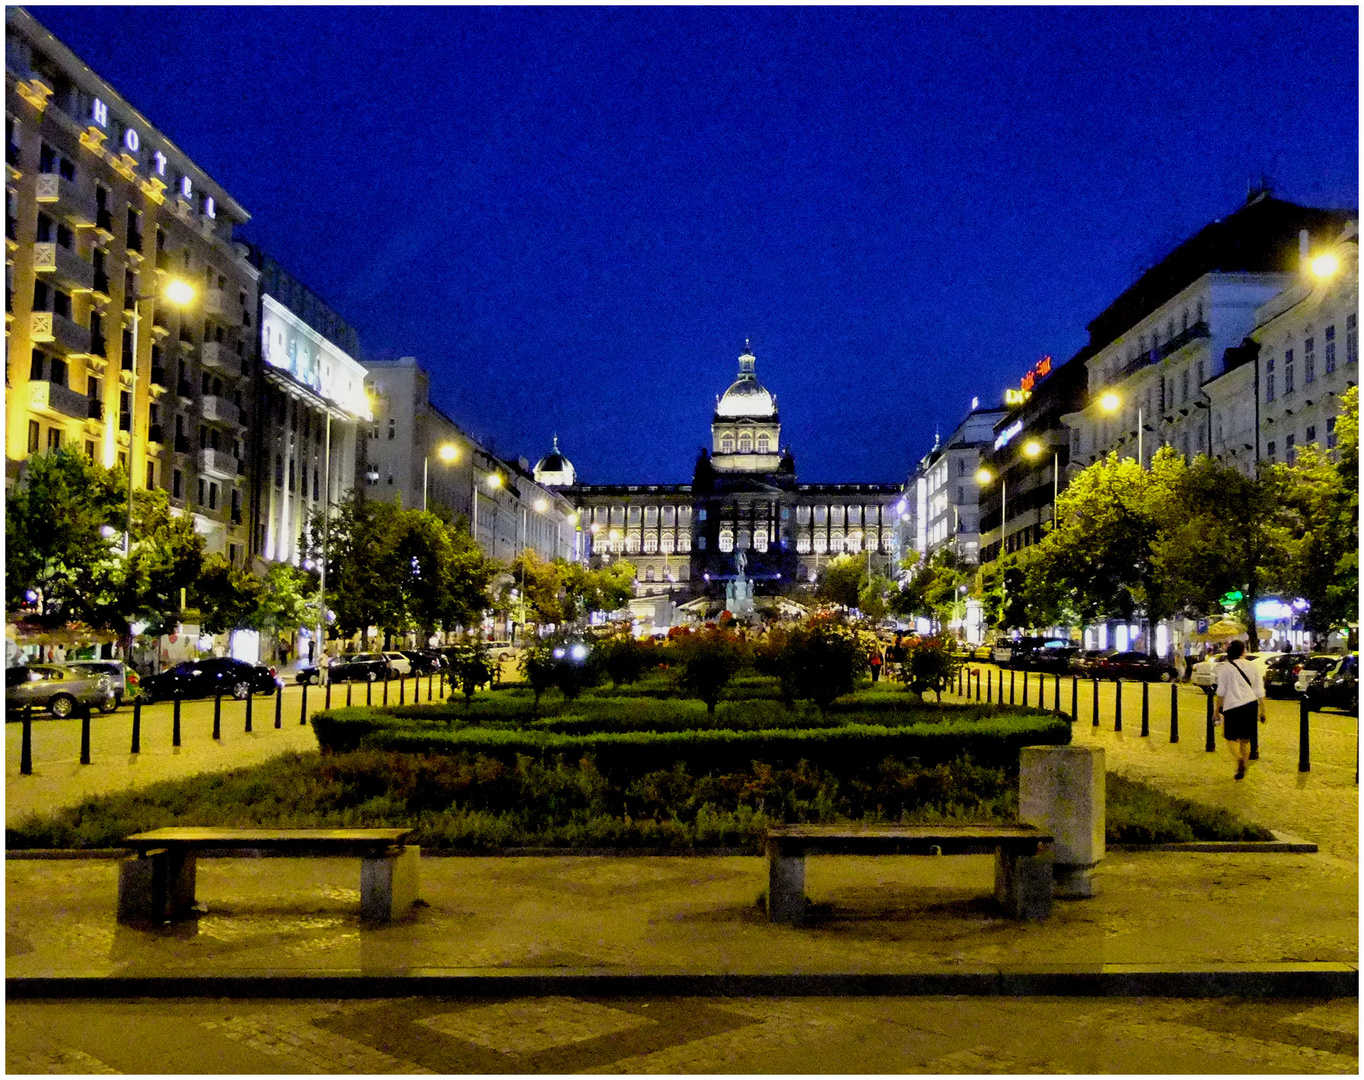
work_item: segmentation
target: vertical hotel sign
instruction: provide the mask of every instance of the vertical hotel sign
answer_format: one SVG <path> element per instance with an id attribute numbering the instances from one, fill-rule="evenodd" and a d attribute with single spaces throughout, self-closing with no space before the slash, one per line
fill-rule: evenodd
<path id="1" fill-rule="evenodd" d="M 266 363 L 312 391 L 352 418 L 370 420 L 372 416 L 364 386 L 365 371 L 360 364 L 309 326 L 271 296 L 267 295 L 263 297 L 261 325 L 262 356 Z"/>

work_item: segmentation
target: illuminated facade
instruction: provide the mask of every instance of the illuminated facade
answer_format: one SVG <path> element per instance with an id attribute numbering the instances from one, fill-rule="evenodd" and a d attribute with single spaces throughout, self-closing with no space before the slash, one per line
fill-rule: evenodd
<path id="1" fill-rule="evenodd" d="M 175 512 L 189 514 L 210 548 L 243 565 L 247 549 L 246 507 L 252 466 L 246 439 L 251 426 L 257 274 L 233 239 L 233 229 L 249 219 L 244 209 L 124 99 L 21 8 L 6 11 L 7 150 L 6 315 L 7 358 L 6 485 L 13 484 L 30 454 L 69 445 L 99 464 L 129 468 L 133 486 L 165 489 Z M 193 287 L 193 300 L 179 309 L 165 299 L 165 286 L 175 279 Z"/>

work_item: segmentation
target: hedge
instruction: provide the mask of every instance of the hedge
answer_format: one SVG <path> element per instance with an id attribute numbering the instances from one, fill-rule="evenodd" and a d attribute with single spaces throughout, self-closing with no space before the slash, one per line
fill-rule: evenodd
<path id="1" fill-rule="evenodd" d="M 348 709 L 315 715 L 313 723 L 322 750 L 341 751 L 363 748 L 412 753 L 479 753 L 511 764 L 521 755 L 545 761 L 557 756 L 572 761 L 591 755 L 600 771 L 609 774 L 637 774 L 681 765 L 696 772 L 743 769 L 756 760 L 775 766 L 794 766 L 804 759 L 835 770 L 856 769 L 889 757 L 929 764 L 945 763 L 965 756 L 977 764 L 1016 770 L 1021 747 L 1032 745 L 1064 745 L 1070 743 L 1070 722 L 1061 715 L 1006 715 L 897 726 L 850 724 L 830 729 L 778 729 L 748 732 L 728 729 L 663 732 L 597 732 L 574 734 L 542 730 L 506 730 L 471 725 L 414 727 L 400 719 L 366 710 Z"/>

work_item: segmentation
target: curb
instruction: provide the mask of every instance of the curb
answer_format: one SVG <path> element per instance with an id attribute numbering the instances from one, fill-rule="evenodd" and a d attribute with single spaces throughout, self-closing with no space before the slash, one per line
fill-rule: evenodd
<path id="1" fill-rule="evenodd" d="M 1268 841 L 1201 841 L 1153 844 L 1107 844 L 1105 850 L 1131 853 L 1150 852 L 1262 853 L 1315 853 L 1319 851 L 1317 844 L 1276 830 L 1270 830 L 1275 839 Z"/>
<path id="2" fill-rule="evenodd" d="M 160 998 L 321 998 L 354 999 L 424 996 L 462 998 L 498 998 L 551 996 L 621 997 L 998 996 L 1329 998 L 1358 997 L 1359 967 L 1335 962 L 1259 965 L 1218 965 L 1187 969 L 1149 965 L 1030 966 L 942 970 L 900 974 L 747 974 L 621 973 L 566 969 L 533 969 L 501 974 L 445 969 L 423 969 L 369 973 L 264 972 L 238 975 L 11 977 L 5 981 L 9 1000 Z"/>

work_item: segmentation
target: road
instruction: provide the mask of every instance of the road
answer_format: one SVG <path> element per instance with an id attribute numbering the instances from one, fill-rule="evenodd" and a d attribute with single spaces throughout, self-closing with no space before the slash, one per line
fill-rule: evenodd
<path id="1" fill-rule="evenodd" d="M 847 1073 L 1208 1073 L 1357 1073 L 1359 1005 L 1355 999 L 1325 1000 L 994 998 L 678 998 L 598 999 L 549 997 L 502 1000 L 395 999 L 354 1001 L 242 1000 L 9 1002 L 6 1008 L 6 1069 L 12 1073 L 559 1073 L 840 1074 Z"/>

